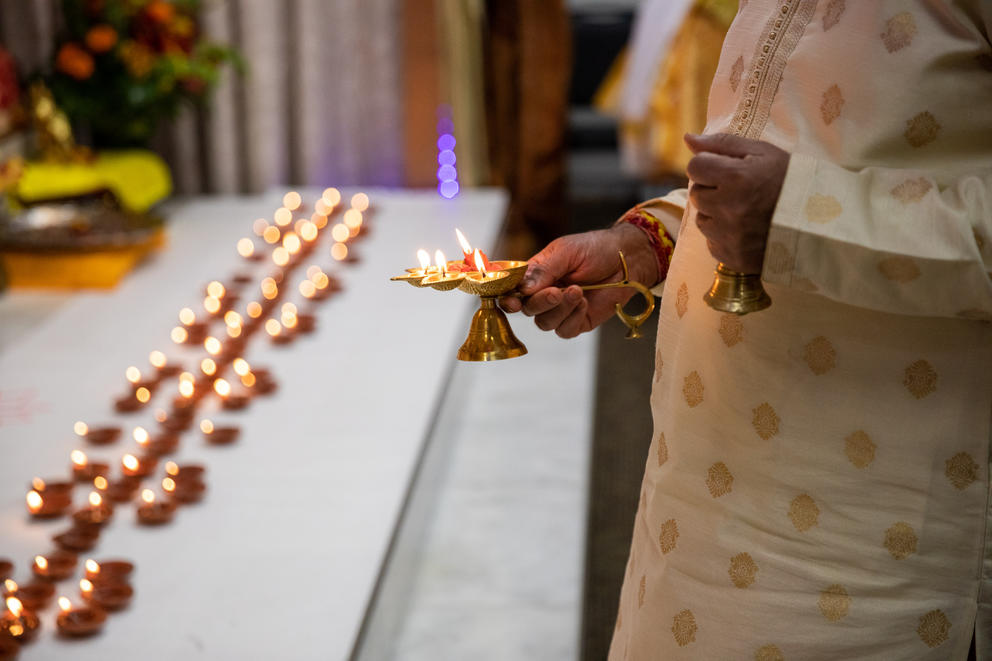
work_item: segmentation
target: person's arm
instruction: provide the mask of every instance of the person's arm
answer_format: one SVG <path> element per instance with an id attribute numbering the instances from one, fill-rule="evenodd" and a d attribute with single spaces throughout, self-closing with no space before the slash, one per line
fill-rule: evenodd
<path id="1" fill-rule="evenodd" d="M 805 155 L 793 154 L 770 225 L 762 278 L 771 283 L 809 291 L 843 303 L 893 313 L 912 315 L 992 319 L 992 169 L 982 169 L 950 181 L 940 181 L 932 173 L 872 167 L 855 172 Z"/>

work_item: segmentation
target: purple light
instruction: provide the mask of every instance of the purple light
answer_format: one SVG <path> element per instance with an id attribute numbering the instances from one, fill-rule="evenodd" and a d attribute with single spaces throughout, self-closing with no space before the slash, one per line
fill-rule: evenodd
<path id="1" fill-rule="evenodd" d="M 456 162 L 456 157 L 455 152 L 449 149 L 450 150 L 443 150 L 439 152 L 437 161 L 439 165 L 451 165 L 453 166 Z"/>
<path id="2" fill-rule="evenodd" d="M 449 150 L 453 150 L 455 146 L 456 142 L 454 136 L 450 134 L 442 134 L 437 141 L 437 148 L 442 151 Z"/>
<path id="3" fill-rule="evenodd" d="M 458 193 L 460 188 L 457 181 L 444 181 L 439 184 L 438 189 L 440 195 L 447 199 L 453 199 Z"/>
<path id="4" fill-rule="evenodd" d="M 437 177 L 441 182 L 454 181 L 457 179 L 457 170 L 451 165 L 442 165 L 437 172 Z"/>
<path id="5" fill-rule="evenodd" d="M 454 125 L 452 119 L 449 117 L 443 117 L 438 120 L 437 127 L 437 134 L 452 134 L 454 130 Z"/>

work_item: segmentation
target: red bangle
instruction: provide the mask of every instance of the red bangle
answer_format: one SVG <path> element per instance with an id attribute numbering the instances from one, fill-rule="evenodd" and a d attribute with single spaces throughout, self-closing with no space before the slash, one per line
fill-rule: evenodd
<path id="1" fill-rule="evenodd" d="M 635 206 L 624 214 L 617 222 L 630 224 L 642 230 L 648 238 L 656 258 L 658 270 L 658 282 L 664 281 L 667 275 L 674 250 L 675 243 L 665 226 L 660 220 L 640 207 Z"/>

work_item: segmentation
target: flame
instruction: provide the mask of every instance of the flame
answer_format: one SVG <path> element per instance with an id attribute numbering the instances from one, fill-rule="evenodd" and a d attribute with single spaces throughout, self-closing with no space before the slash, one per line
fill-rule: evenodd
<path id="1" fill-rule="evenodd" d="M 263 233 L 262 237 L 265 242 L 269 244 L 273 244 L 277 243 L 281 235 L 279 228 L 275 226 L 267 226 Z"/>
<path id="2" fill-rule="evenodd" d="M 92 507 L 97 507 L 101 506 L 103 501 L 102 496 L 98 492 L 93 491 L 89 494 L 88 501 Z"/>
<path id="3" fill-rule="evenodd" d="M 234 359 L 232 367 L 234 372 L 240 376 L 244 376 L 246 374 L 250 371 L 250 366 L 248 362 L 243 358 L 238 358 Z"/>
<path id="4" fill-rule="evenodd" d="M 185 343 L 188 338 L 188 333 L 185 328 L 178 326 L 173 328 L 170 334 L 170 337 L 174 343 L 179 344 Z"/>
<path id="5" fill-rule="evenodd" d="M 99 573 L 101 569 L 99 564 L 95 560 L 91 559 L 87 559 L 84 564 L 85 568 L 87 572 L 94 575 Z"/>
<path id="6" fill-rule="evenodd" d="M 227 326 L 232 327 L 240 327 L 243 323 L 243 319 L 241 315 L 235 311 L 230 310 L 225 313 L 224 317 L 224 321 Z"/>
<path id="7" fill-rule="evenodd" d="M 205 339 L 204 343 L 204 347 L 207 352 L 212 355 L 216 355 L 220 353 L 222 349 L 222 344 L 216 337 L 210 336 Z"/>
<path id="8" fill-rule="evenodd" d="M 245 258 L 251 257 L 254 253 L 254 243 L 250 238 L 244 237 L 237 242 L 237 250 L 240 255 Z"/>
<path id="9" fill-rule="evenodd" d="M 471 246 L 467 239 L 464 235 L 460 230 L 461 229 L 456 228 L 455 231 L 457 239 L 462 249 L 465 254 L 471 254 L 472 250 Z"/>
<path id="10" fill-rule="evenodd" d="M 289 312 L 283 312 L 280 317 L 283 325 L 288 329 L 294 328 L 297 324 L 297 318 L 296 314 Z"/>
<path id="11" fill-rule="evenodd" d="M 175 481 L 170 477 L 165 477 L 162 482 L 162 489 L 168 493 L 171 493 L 175 491 L 176 485 Z"/>
<path id="12" fill-rule="evenodd" d="M 362 214 L 360 210 L 353 208 L 345 212 L 343 216 L 343 222 L 348 229 L 352 231 L 357 231 L 361 226 L 363 222 Z"/>
<path id="13" fill-rule="evenodd" d="M 155 500 L 155 496 L 153 491 L 149 489 L 143 489 L 141 493 L 141 500 L 148 504 L 152 504 Z"/>
<path id="14" fill-rule="evenodd" d="M 315 288 L 323 290 L 329 285 L 329 278 L 324 272 L 320 272 L 315 274 L 311 280 Z"/>
<path id="15" fill-rule="evenodd" d="M 37 568 L 42 571 L 46 571 L 49 564 L 47 559 L 43 556 L 37 555 L 39 556 L 35 556 L 34 563 Z"/>
<path id="16" fill-rule="evenodd" d="M 125 375 L 126 379 L 132 384 L 137 383 L 141 380 L 141 374 L 139 369 L 135 366 L 129 366 L 126 370 Z"/>
<path id="17" fill-rule="evenodd" d="M 179 471 L 179 467 L 177 463 L 173 461 L 168 461 L 165 466 L 165 470 L 168 475 L 174 476 L 178 475 Z"/>
<path id="18" fill-rule="evenodd" d="M 107 479 L 103 476 L 96 476 L 93 482 L 95 488 L 102 491 L 107 489 L 108 483 Z"/>
<path id="19" fill-rule="evenodd" d="M 334 240 L 340 242 L 345 242 L 350 238 L 351 234 L 348 226 L 343 223 L 336 223 L 331 230 L 331 235 Z"/>
<path id="20" fill-rule="evenodd" d="M 295 191 L 288 191 L 283 198 L 283 206 L 290 210 L 295 210 L 301 205 L 302 201 L 301 195 Z"/>
<path id="21" fill-rule="evenodd" d="M 253 222 L 252 227 L 253 232 L 260 237 L 264 233 L 265 229 L 269 226 L 267 221 L 263 218 L 258 218 Z"/>
<path id="22" fill-rule="evenodd" d="M 365 211 L 369 207 L 370 201 L 368 195 L 362 192 L 359 192 L 352 196 L 351 201 L 351 206 L 358 211 Z"/>
<path id="23" fill-rule="evenodd" d="M 226 290 L 224 286 L 221 282 L 215 280 L 208 283 L 206 290 L 209 295 L 215 297 L 219 299 L 224 297 L 226 293 Z"/>
<path id="24" fill-rule="evenodd" d="M 344 260 L 348 254 L 348 248 L 346 244 L 341 242 L 338 242 L 332 245 L 331 254 L 332 258 L 338 261 Z"/>
<path id="25" fill-rule="evenodd" d="M 178 378 L 180 383 L 186 382 L 193 383 L 195 379 L 193 374 L 189 372 L 181 372 Z"/>
<path id="26" fill-rule="evenodd" d="M 318 235 L 318 228 L 312 221 L 305 221 L 301 226 L 299 230 L 299 234 L 305 241 L 310 242 L 314 241 Z"/>
<path id="27" fill-rule="evenodd" d="M 483 258 L 481 256 L 479 249 L 475 249 L 473 259 L 476 269 L 480 272 L 483 277 L 486 277 L 486 272 Z"/>
<path id="28" fill-rule="evenodd" d="M 59 607 L 63 612 L 67 612 L 71 610 L 71 602 L 68 598 L 64 596 L 60 596 L 58 599 L 58 603 Z"/>
<path id="29" fill-rule="evenodd" d="M 260 284 L 261 291 L 264 297 L 269 300 L 275 298 L 278 292 L 278 287 L 275 281 L 272 277 L 265 277 Z"/>
<path id="30" fill-rule="evenodd" d="M 430 266 L 430 258 L 429 253 L 425 250 L 421 249 L 417 251 L 417 257 L 423 271 L 425 273 L 427 272 Z"/>
<path id="31" fill-rule="evenodd" d="M 250 372 L 249 372 L 241 377 L 241 382 L 245 387 L 250 388 L 254 386 L 256 382 L 256 377 Z"/>
<path id="32" fill-rule="evenodd" d="M 138 443 L 143 445 L 149 443 L 149 434 L 147 430 L 140 426 L 138 426 L 133 429 L 132 435 L 134 440 Z"/>
<path id="33" fill-rule="evenodd" d="M 204 310 L 212 315 L 217 313 L 220 309 L 221 305 L 219 298 L 211 295 L 206 297 L 205 298 L 203 304 Z"/>
<path id="34" fill-rule="evenodd" d="M 6 579 L 4 582 L 5 589 L 7 593 L 11 594 L 16 593 L 18 589 L 18 585 L 14 580 L 10 579 Z"/>
<path id="35" fill-rule="evenodd" d="M 30 490 L 26 496 L 26 502 L 29 509 L 32 513 L 36 512 L 41 509 L 43 502 L 42 496 L 35 490 Z"/>
<path id="36" fill-rule="evenodd" d="M 146 403 L 150 400 L 151 394 L 150 390 L 143 386 L 136 389 L 135 394 L 136 399 L 142 404 Z"/>
<path id="37" fill-rule="evenodd" d="M 283 247 L 291 254 L 296 254 L 302 247 L 301 241 L 298 235 L 293 232 L 289 232 L 283 238 Z"/>
<path id="38" fill-rule="evenodd" d="M 299 288 L 300 294 L 306 298 L 312 298 L 315 294 L 317 289 L 313 282 L 309 280 L 304 280 L 299 284 Z"/>
<path id="39" fill-rule="evenodd" d="M 240 326 L 235 327 L 226 327 L 226 331 L 228 336 L 232 338 L 238 337 L 243 333 Z"/>
<path id="40" fill-rule="evenodd" d="M 39 491 L 43 491 L 45 489 L 46 485 L 43 479 L 36 477 L 32 479 L 32 486 L 35 490 Z"/>
<path id="41" fill-rule="evenodd" d="M 192 309 L 187 307 L 180 310 L 179 315 L 179 319 L 182 324 L 186 326 L 193 324 L 196 320 L 195 314 Z"/>
<path id="42" fill-rule="evenodd" d="M 85 436 L 88 432 L 88 426 L 85 422 L 77 421 L 74 425 L 73 429 L 76 434 L 80 436 Z"/>
<path id="43" fill-rule="evenodd" d="M 165 366 L 167 362 L 167 358 L 163 352 L 156 350 L 149 353 L 149 361 L 152 366 L 159 369 Z"/>
<path id="44" fill-rule="evenodd" d="M 262 313 L 262 308 L 261 304 L 256 301 L 252 301 L 247 304 L 246 308 L 246 312 L 248 316 L 254 319 L 259 317 Z"/>
<path id="45" fill-rule="evenodd" d="M 215 374 L 217 370 L 217 366 L 215 361 L 210 358 L 204 358 L 200 364 L 200 368 L 203 373 L 208 376 L 211 376 Z"/>
<path id="46" fill-rule="evenodd" d="M 86 593 L 90 593 L 93 591 L 94 587 L 93 583 L 89 580 L 85 578 L 80 580 L 79 585 L 81 592 Z"/>
<path id="47" fill-rule="evenodd" d="M 435 251 L 435 263 L 438 271 L 442 276 L 446 274 L 446 264 L 447 262 L 444 253 L 439 249 Z"/>
<path id="48" fill-rule="evenodd" d="M 88 462 L 87 456 L 83 452 L 78 450 L 71 451 L 70 458 L 74 465 L 81 468 L 86 466 Z"/>
<path id="49" fill-rule="evenodd" d="M 231 393 L 231 387 L 228 381 L 222 378 L 219 378 L 214 381 L 213 388 L 217 394 L 224 398 L 228 397 Z"/>
<path id="50" fill-rule="evenodd" d="M 140 465 L 140 463 L 134 455 L 130 454 L 125 454 L 122 458 L 122 466 L 129 471 L 134 471 L 138 469 Z"/>
<path id="51" fill-rule="evenodd" d="M 200 423 L 200 427 L 201 431 L 205 434 L 211 434 L 214 430 L 214 425 L 211 420 L 207 419 L 203 419 Z"/>
<path id="52" fill-rule="evenodd" d="M 279 207 L 274 214 L 274 219 L 277 225 L 281 227 L 284 227 L 290 224 L 292 220 L 292 212 L 285 207 Z"/>
<path id="53" fill-rule="evenodd" d="M 281 310 L 284 314 L 287 313 L 294 314 L 294 315 L 298 313 L 298 308 L 294 303 L 290 302 L 286 302 L 281 306 Z"/>
<path id="54" fill-rule="evenodd" d="M 20 600 L 15 597 L 7 597 L 6 602 L 7 608 L 15 618 L 20 618 L 23 611 L 23 606 Z"/>
<path id="55" fill-rule="evenodd" d="M 341 199 L 341 195 L 338 189 L 331 186 L 323 191 L 321 199 L 327 206 L 333 207 L 339 203 Z"/>
<path id="56" fill-rule="evenodd" d="M 271 318 L 265 322 L 265 329 L 268 334 L 273 337 L 278 336 L 281 332 L 281 325 L 278 320 Z"/>

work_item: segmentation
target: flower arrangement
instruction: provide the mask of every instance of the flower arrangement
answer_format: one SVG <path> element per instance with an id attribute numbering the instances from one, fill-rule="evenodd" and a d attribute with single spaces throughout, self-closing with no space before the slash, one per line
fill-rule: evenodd
<path id="1" fill-rule="evenodd" d="M 162 119 L 174 116 L 184 102 L 200 103 L 205 100 L 224 63 L 241 64 L 234 50 L 202 39 L 197 21 L 200 0 L 61 0 L 65 29 L 56 42 L 52 70 L 45 79 L 58 107 L 67 114 L 81 141 L 97 148 L 146 146 Z"/>

